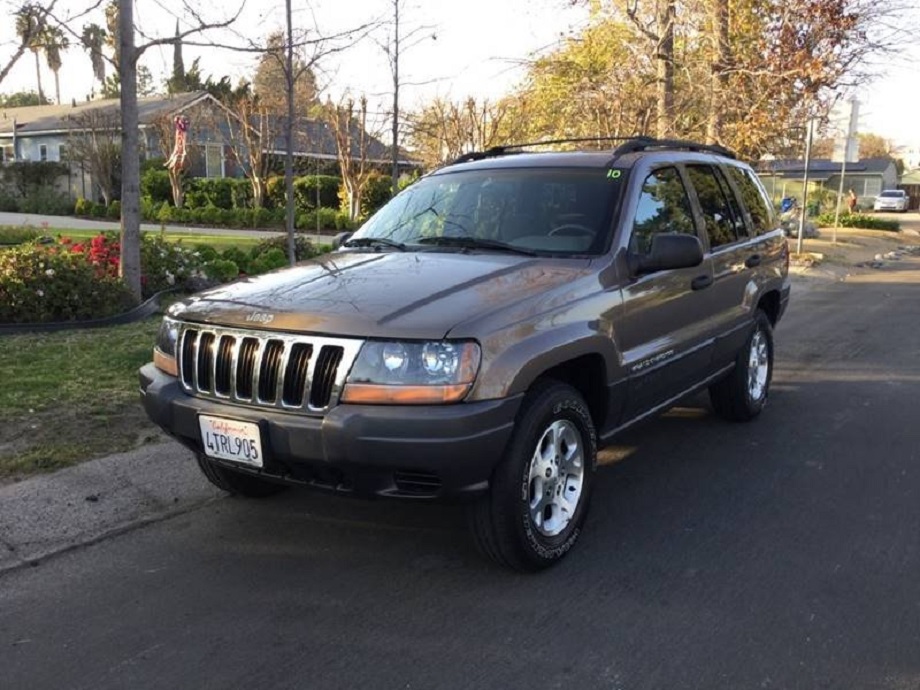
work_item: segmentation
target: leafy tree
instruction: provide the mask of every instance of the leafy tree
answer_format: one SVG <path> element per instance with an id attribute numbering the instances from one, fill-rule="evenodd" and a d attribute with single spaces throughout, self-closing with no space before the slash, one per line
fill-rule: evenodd
<path id="1" fill-rule="evenodd" d="M 5 107 L 9 108 L 16 107 L 44 105 L 48 105 L 52 104 L 50 100 L 46 98 L 42 99 L 35 91 L 21 91 L 8 94 L 0 94 L 0 107 Z"/>
<path id="2" fill-rule="evenodd" d="M 273 32 L 266 40 L 265 51 L 260 57 L 252 83 L 253 92 L 265 107 L 281 114 L 285 109 L 285 97 L 287 81 L 285 66 L 284 35 L 280 32 Z M 295 53 L 292 72 L 297 76 L 294 83 L 294 97 L 296 111 L 307 114 L 318 105 L 317 96 L 317 88 L 315 76 L 302 57 Z"/>
<path id="3" fill-rule="evenodd" d="M 20 40 L 33 54 L 35 59 L 37 90 L 40 100 L 45 100 L 41 79 L 41 71 L 39 54 L 43 48 L 47 24 L 43 15 L 33 6 L 25 6 L 16 17 L 15 24 L 16 33 Z"/>

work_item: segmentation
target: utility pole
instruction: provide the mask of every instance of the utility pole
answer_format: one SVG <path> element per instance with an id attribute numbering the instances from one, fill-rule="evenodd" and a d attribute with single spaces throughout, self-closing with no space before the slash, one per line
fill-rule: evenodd
<path id="1" fill-rule="evenodd" d="M 293 167 L 293 138 L 295 78 L 294 70 L 293 47 L 292 0 L 285 0 L 286 20 L 286 30 L 285 65 L 284 70 L 285 78 L 287 115 L 285 119 L 286 146 L 285 153 L 286 223 L 289 264 L 293 266 L 296 262 L 296 250 L 294 228 L 295 207 L 294 202 Z"/>
<path id="2" fill-rule="evenodd" d="M 809 119 L 807 127 L 807 133 L 805 159 L 805 167 L 803 183 L 803 202 L 800 210 L 800 214 L 796 253 L 800 255 L 803 251 L 804 228 L 807 212 L 808 186 L 809 176 L 809 172 L 813 134 L 814 121 Z"/>
<path id="3" fill-rule="evenodd" d="M 392 141 L 392 183 L 391 196 L 395 196 L 398 192 L 399 173 L 398 160 L 399 148 L 398 144 L 399 124 L 399 65 L 400 43 L 399 12 L 399 6 L 400 0 L 393 0 L 394 14 L 394 44 L 392 56 L 393 96 Z"/>

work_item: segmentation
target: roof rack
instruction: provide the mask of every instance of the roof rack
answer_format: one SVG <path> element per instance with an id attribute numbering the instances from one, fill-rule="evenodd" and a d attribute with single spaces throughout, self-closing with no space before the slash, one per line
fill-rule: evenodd
<path id="1" fill-rule="evenodd" d="M 491 147 L 485 150 L 466 153 L 451 161 L 450 165 L 466 162 L 485 159 L 514 153 L 519 149 L 566 143 L 578 143 L 612 141 L 628 142 L 635 137 L 611 137 L 603 136 L 598 137 L 563 138 L 531 142 L 517 143 Z"/>
<path id="2" fill-rule="evenodd" d="M 613 152 L 614 159 L 627 154 L 651 149 L 684 150 L 712 153 L 735 159 L 736 155 L 728 149 L 719 145 L 711 144 L 704 144 L 688 140 L 670 139 L 659 139 L 652 137 L 641 135 L 626 137 L 593 137 L 565 138 L 494 146 L 482 151 L 476 151 L 463 154 L 448 164 L 451 165 L 501 156 L 516 153 L 521 149 L 533 147 L 565 143 L 578 143 L 612 141 L 623 142 Z"/>
<path id="3" fill-rule="evenodd" d="M 654 149 L 683 150 L 712 153 L 734 159 L 736 155 L 728 149 L 722 146 L 714 144 L 704 144 L 688 140 L 672 139 L 659 139 L 647 136 L 637 136 L 630 139 L 613 151 L 614 159 L 627 154 Z"/>

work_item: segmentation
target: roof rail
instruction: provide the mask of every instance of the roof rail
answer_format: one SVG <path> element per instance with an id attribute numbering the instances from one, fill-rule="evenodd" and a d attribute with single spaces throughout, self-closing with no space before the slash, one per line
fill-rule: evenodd
<path id="1" fill-rule="evenodd" d="M 627 142 L 632 140 L 636 137 L 613 137 L 602 136 L 594 137 L 563 138 L 531 142 L 517 143 L 491 147 L 483 151 L 477 151 L 466 153 L 451 161 L 450 165 L 515 153 L 519 149 L 566 143 L 580 143 L 610 141 L 618 141 Z"/>
<path id="2" fill-rule="evenodd" d="M 653 149 L 673 149 L 712 153 L 734 159 L 738 157 L 733 152 L 722 146 L 714 144 L 705 144 L 688 140 L 672 139 L 659 139 L 647 136 L 639 136 L 630 139 L 615 149 L 613 153 L 615 158 L 631 153 Z"/>
<path id="3" fill-rule="evenodd" d="M 652 137 L 642 135 L 626 137 L 592 137 L 564 138 L 522 143 L 517 143 L 491 147 L 482 151 L 475 151 L 463 154 L 448 164 L 451 165 L 501 156 L 516 153 L 521 149 L 533 147 L 566 143 L 580 143 L 610 141 L 623 142 L 613 152 L 614 158 L 631 153 L 653 149 L 674 149 L 713 153 L 735 159 L 736 155 L 728 149 L 719 145 L 704 144 L 687 140 L 671 139 L 659 139 Z"/>

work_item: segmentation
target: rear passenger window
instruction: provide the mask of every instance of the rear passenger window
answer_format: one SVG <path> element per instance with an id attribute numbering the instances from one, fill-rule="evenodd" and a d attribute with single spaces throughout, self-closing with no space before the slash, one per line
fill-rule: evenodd
<path id="1" fill-rule="evenodd" d="M 695 227 L 686 190 L 676 168 L 669 167 L 657 170 L 648 176 L 644 181 L 638 202 L 630 244 L 630 251 L 637 254 L 646 254 L 650 251 L 652 237 L 659 233 L 675 233 L 695 235 Z"/>
<path id="2" fill-rule="evenodd" d="M 719 171 L 711 166 L 699 165 L 687 166 L 687 171 L 698 198 L 711 248 L 732 243 L 747 236 L 747 231 L 742 217 L 732 199 L 731 191 Z"/>
<path id="3" fill-rule="evenodd" d="M 774 218 L 771 205 L 760 183 L 753 177 L 753 173 L 734 166 L 729 166 L 730 173 L 739 190 L 742 200 L 750 215 L 753 223 L 753 230 L 755 235 L 760 235 L 772 231 L 775 227 Z"/>

